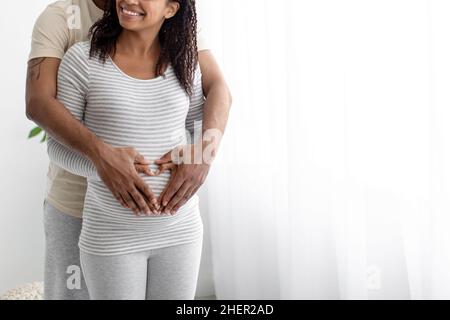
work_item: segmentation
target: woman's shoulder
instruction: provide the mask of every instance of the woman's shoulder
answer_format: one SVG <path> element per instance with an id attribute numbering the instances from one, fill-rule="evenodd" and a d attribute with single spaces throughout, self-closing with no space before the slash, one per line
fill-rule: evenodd
<path id="1" fill-rule="evenodd" d="M 76 58 L 83 61 L 87 61 L 89 57 L 90 47 L 90 42 L 88 41 L 82 41 L 84 42 L 80 42 L 76 43 L 69 48 L 66 53 L 65 57 L 71 57 Z"/>

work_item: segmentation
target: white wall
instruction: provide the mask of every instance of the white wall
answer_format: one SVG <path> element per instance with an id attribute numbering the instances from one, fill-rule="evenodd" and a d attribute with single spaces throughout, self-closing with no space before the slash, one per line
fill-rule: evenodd
<path id="1" fill-rule="evenodd" d="M 44 147 L 38 140 L 27 140 L 27 133 L 35 125 L 26 119 L 25 112 L 24 94 L 27 56 L 29 51 L 31 33 L 34 21 L 47 4 L 49 0 L 33 0 L 19 3 L 15 1 L 2 3 L 4 13 L 0 22 L 0 37 L 2 41 L 2 48 L 0 52 L 0 62 L 2 75 L 0 79 L 1 96 L 0 109 L 0 125 L 2 136 L 0 143 L 1 156 L 0 161 L 2 171 L 0 182 L 0 293 L 14 286 L 31 281 L 42 280 L 43 274 L 43 237 L 42 204 L 45 187 L 47 168 L 47 158 Z"/>

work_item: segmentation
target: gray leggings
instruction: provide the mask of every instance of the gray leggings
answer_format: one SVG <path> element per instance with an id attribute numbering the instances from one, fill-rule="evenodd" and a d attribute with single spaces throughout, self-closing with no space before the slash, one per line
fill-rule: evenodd
<path id="1" fill-rule="evenodd" d="M 44 300 L 89 300 L 89 296 L 81 269 L 78 242 L 82 226 L 82 219 L 74 217 L 62 212 L 46 201 L 45 200 L 44 205 L 45 254 L 44 291 Z"/>
<path id="2" fill-rule="evenodd" d="M 201 257 L 202 245 L 203 241 L 201 237 L 197 241 L 179 245 L 129 254 L 113 256 L 97 256 L 80 251 L 80 258 L 84 275 L 91 299 L 96 300 L 193 300 L 195 295 Z"/>
<path id="3" fill-rule="evenodd" d="M 58 210 L 46 201 L 44 207 L 44 221 L 46 240 L 46 256 L 44 282 L 44 300 L 67 300 L 128 299 L 132 300 L 157 299 L 190 300 L 194 299 L 200 263 L 203 238 L 195 242 L 127 255 L 104 257 L 81 253 L 78 247 L 78 241 L 82 225 L 82 219 L 73 217 Z M 82 259 L 84 269 L 80 268 L 80 254 Z"/>

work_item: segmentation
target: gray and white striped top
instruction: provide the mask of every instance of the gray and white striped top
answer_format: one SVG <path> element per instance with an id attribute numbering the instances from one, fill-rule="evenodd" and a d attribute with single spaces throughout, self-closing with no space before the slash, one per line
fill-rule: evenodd
<path id="1" fill-rule="evenodd" d="M 150 80 L 143 80 L 132 78 L 119 69 L 109 57 L 104 64 L 96 57 L 89 59 L 90 42 L 80 42 L 69 48 L 61 63 L 58 76 L 58 99 L 70 110 L 73 115 L 105 142 L 117 147 L 133 147 L 148 159 L 155 160 L 176 147 L 190 142 L 195 128 L 201 128 L 203 114 L 204 98 L 201 81 L 201 72 L 197 63 L 193 94 L 190 98 L 180 84 L 171 65 L 168 67 L 164 75 Z M 99 177 L 91 161 L 80 154 L 66 147 L 49 136 L 47 148 L 50 159 L 57 165 L 74 174 L 86 177 L 88 183 L 83 212 L 83 225 L 79 242 L 80 249 L 88 253 L 99 255 L 111 255 L 124 254 L 170 246 L 194 241 L 203 236 L 203 225 L 198 206 L 198 195 L 196 194 L 173 216 L 135 216 L 130 209 L 123 208 Z M 158 197 L 170 179 L 170 172 L 165 172 L 156 178 L 139 174 Z M 151 169 L 155 171 L 158 167 L 152 164 Z"/>

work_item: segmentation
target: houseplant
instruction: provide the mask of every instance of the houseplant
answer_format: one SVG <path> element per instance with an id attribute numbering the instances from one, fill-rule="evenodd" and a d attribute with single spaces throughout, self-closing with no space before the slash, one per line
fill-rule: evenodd
<path id="1" fill-rule="evenodd" d="M 38 136 L 42 133 L 43 133 L 43 135 L 40 141 L 42 143 L 46 141 L 47 137 L 47 135 L 45 131 L 44 131 L 39 127 L 34 127 L 30 132 L 28 136 L 28 139 L 30 139 L 34 138 Z"/>

